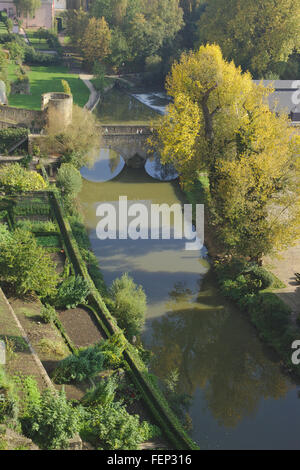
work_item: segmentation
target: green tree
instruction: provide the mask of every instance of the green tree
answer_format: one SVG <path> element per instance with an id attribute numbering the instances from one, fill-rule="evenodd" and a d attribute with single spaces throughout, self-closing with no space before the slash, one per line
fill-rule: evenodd
<path id="1" fill-rule="evenodd" d="M 132 278 L 126 273 L 120 278 L 115 280 L 111 286 L 110 293 L 114 303 L 113 308 L 113 313 L 117 320 L 119 327 L 125 330 L 126 336 L 130 339 L 135 335 L 140 334 L 145 321 L 146 307 L 146 296 L 142 287 L 135 284 Z"/>
<path id="2" fill-rule="evenodd" d="M 241 0 L 210 0 L 204 13 L 201 17 L 199 23 L 199 39 L 201 43 L 216 43 L 220 45 L 226 58 L 232 59 L 245 70 L 249 69 L 258 78 L 262 78 L 266 72 L 271 70 L 276 62 L 286 61 L 295 48 L 299 52 L 300 42 L 300 0 L 251 0 L 247 1 Z"/>
<path id="3" fill-rule="evenodd" d="M 16 229 L 9 239 L 5 238 L 0 240 L 0 279 L 12 285 L 18 295 L 23 295 L 29 292 L 35 292 L 43 297 L 55 295 L 56 291 L 56 286 L 58 282 L 58 277 L 55 264 L 42 247 L 38 246 L 35 238 L 30 232 Z"/>
<path id="4" fill-rule="evenodd" d="M 141 12 L 137 13 L 131 22 L 130 27 L 130 34 L 129 38 L 132 49 L 135 55 L 141 58 L 153 55 L 161 48 L 165 41 L 169 40 L 173 40 L 175 36 L 180 30 L 184 24 L 183 19 L 183 12 L 179 5 L 179 0 L 153 0 L 150 2 L 146 0 L 143 3 L 143 7 Z"/>
<path id="5" fill-rule="evenodd" d="M 89 19 L 88 14 L 82 9 L 77 10 L 69 9 L 64 12 L 64 16 L 66 27 L 66 33 L 70 38 L 73 45 L 80 48 L 81 41 L 84 35 L 86 29 L 88 25 Z"/>
<path id="6" fill-rule="evenodd" d="M 95 62 L 103 62 L 110 52 L 111 32 L 107 23 L 104 17 L 99 19 L 91 18 L 85 31 L 81 42 L 81 46 L 83 54 L 86 60 L 89 64 L 93 64 Z"/>

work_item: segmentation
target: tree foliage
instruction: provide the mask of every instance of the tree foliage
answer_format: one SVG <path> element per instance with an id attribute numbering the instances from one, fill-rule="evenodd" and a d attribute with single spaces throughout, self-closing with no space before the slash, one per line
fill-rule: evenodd
<path id="1" fill-rule="evenodd" d="M 163 162 L 172 162 L 181 175 L 182 184 L 187 185 L 196 179 L 199 171 L 208 171 L 210 189 L 211 223 L 218 228 L 218 233 L 223 244 L 230 253 L 259 258 L 264 253 L 283 248 L 296 239 L 299 233 L 299 143 L 286 115 L 270 111 L 267 99 L 272 90 L 254 84 L 249 73 L 244 73 L 231 62 L 224 61 L 219 47 L 215 45 L 201 46 L 197 52 L 183 54 L 180 63 L 175 63 L 167 81 L 167 91 L 175 100 L 169 107 L 169 113 L 162 120 L 153 146 L 161 152 Z"/>
<path id="2" fill-rule="evenodd" d="M 58 170 L 57 175 L 56 181 L 57 185 L 61 190 L 63 194 L 71 197 L 75 197 L 81 190 L 82 186 L 82 180 L 80 172 L 70 163 L 63 163 Z"/>
<path id="3" fill-rule="evenodd" d="M 71 163 L 78 168 L 84 165 L 92 165 L 97 157 L 101 142 L 101 129 L 95 115 L 84 108 L 74 105 L 73 107 L 72 122 L 62 132 L 60 122 L 60 117 L 58 114 L 57 119 L 53 118 L 46 128 L 47 136 L 41 146 L 46 153 L 52 149 L 66 156 L 65 162 Z"/>
<path id="4" fill-rule="evenodd" d="M 130 339 L 135 335 L 140 334 L 145 320 L 146 308 L 146 296 L 142 287 L 135 284 L 132 278 L 126 273 L 120 278 L 115 280 L 112 285 L 110 291 L 114 303 L 113 306 L 113 313 L 117 320 L 119 327 L 125 330 L 126 336 Z"/>
<path id="5" fill-rule="evenodd" d="M 109 27 L 104 17 L 100 18 L 101 19 L 91 18 L 86 28 L 81 42 L 81 47 L 84 57 L 89 64 L 93 64 L 98 61 L 101 62 L 107 57 L 110 52 L 110 48 L 111 34 Z"/>
<path id="6" fill-rule="evenodd" d="M 244 70 L 249 69 L 259 79 L 278 62 L 286 62 L 288 58 L 294 49 L 299 51 L 300 45 L 300 0 L 251 0 L 247 1 L 241 0 L 209 0 L 206 9 L 199 22 L 199 38 L 201 43 L 212 42 L 220 45 L 226 58 L 235 60 L 236 64 L 242 66 Z"/>

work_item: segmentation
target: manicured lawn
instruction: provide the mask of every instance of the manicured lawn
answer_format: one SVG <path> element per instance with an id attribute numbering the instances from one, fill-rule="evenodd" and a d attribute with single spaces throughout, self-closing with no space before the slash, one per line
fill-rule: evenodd
<path id="1" fill-rule="evenodd" d="M 12 106 L 23 108 L 39 110 L 41 106 L 41 94 L 49 92 L 62 92 L 63 88 L 61 82 L 64 78 L 69 83 L 73 96 L 75 104 L 83 107 L 89 99 L 89 91 L 88 89 L 78 75 L 69 73 L 68 69 L 63 66 L 53 66 L 49 67 L 41 66 L 31 66 L 28 73 L 30 82 L 31 95 L 9 95 L 9 105 Z M 15 74 L 16 68 L 15 64 L 10 64 L 9 71 L 9 77 L 12 81 L 16 76 Z"/>

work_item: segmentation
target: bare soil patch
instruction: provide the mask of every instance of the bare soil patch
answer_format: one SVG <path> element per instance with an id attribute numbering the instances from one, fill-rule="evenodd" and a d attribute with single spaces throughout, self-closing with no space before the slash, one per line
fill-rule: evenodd
<path id="1" fill-rule="evenodd" d="M 59 318 L 67 333 L 77 348 L 86 347 L 98 342 L 102 340 L 104 337 L 103 333 L 90 312 L 86 309 L 80 307 L 73 309 L 71 309 L 59 312 Z"/>

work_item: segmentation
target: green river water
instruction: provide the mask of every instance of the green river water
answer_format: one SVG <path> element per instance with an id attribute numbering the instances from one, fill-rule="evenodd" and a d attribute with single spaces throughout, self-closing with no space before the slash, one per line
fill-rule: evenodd
<path id="1" fill-rule="evenodd" d="M 281 372 L 278 359 L 263 344 L 243 313 L 236 310 L 219 295 L 204 249 L 201 253 L 184 250 L 185 242 L 181 240 L 99 240 L 96 235 L 96 226 L 99 220 L 95 213 L 98 204 L 104 202 L 116 203 L 120 196 L 127 196 L 129 203 L 134 202 L 170 204 L 182 202 L 182 195 L 176 181 L 164 182 L 153 179 L 142 169 L 137 170 L 124 167 L 121 157 L 103 149 L 101 155 L 107 158 L 106 164 L 99 164 L 87 172 L 82 172 L 85 177 L 80 201 L 93 250 L 98 258 L 103 275 L 108 285 L 124 272 L 130 273 L 136 283 L 143 285 L 148 299 L 148 312 L 143 338 L 144 345 L 155 353 L 151 368 L 163 380 L 172 370 L 177 369 L 179 373 L 179 390 L 188 394 L 192 397 L 189 413 L 192 419 L 191 435 L 202 449 L 300 449 L 300 439 L 298 429 L 300 422 L 299 386 Z M 118 91 L 112 91 L 106 96 L 105 101 L 96 112 L 103 123 L 140 123 L 155 119 L 158 114 L 136 99 Z M 157 112 L 163 103 L 161 96 L 146 93 L 139 97 L 144 102 L 157 104 Z M 116 177 L 104 183 L 98 180 L 108 179 L 111 174 Z"/>

